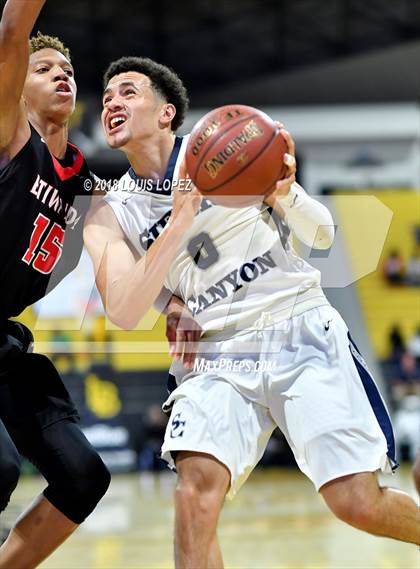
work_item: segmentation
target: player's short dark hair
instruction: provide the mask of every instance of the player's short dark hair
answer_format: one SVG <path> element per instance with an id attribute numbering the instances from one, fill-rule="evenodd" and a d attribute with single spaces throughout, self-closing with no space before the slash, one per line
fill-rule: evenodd
<path id="1" fill-rule="evenodd" d="M 36 36 L 31 37 L 29 41 L 29 46 L 31 54 L 41 50 L 49 48 L 55 50 L 59 52 L 66 57 L 71 64 L 71 60 L 70 51 L 63 43 L 58 37 L 53 36 L 45 35 L 38 31 Z"/>
<path id="2" fill-rule="evenodd" d="M 119 74 L 131 71 L 141 73 L 149 77 L 152 88 L 166 100 L 166 102 L 174 105 L 176 109 L 176 114 L 172 122 L 172 128 L 174 132 L 181 126 L 185 118 L 189 105 L 189 98 L 185 87 L 181 79 L 172 69 L 149 58 L 132 56 L 130 57 L 123 57 L 111 63 L 105 73 L 103 80 L 105 89 L 111 78 Z"/>

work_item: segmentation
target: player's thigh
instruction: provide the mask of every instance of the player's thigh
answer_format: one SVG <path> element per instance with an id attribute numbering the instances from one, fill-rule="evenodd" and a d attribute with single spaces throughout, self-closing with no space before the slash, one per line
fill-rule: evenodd
<path id="1" fill-rule="evenodd" d="M 162 449 L 162 456 L 170 465 L 174 465 L 173 458 L 176 453 L 183 451 L 206 454 L 215 458 L 229 470 L 231 479 L 229 494 L 231 498 L 244 482 L 262 456 L 269 438 L 275 426 L 268 409 L 246 398 L 229 383 L 212 374 L 203 374 L 185 382 L 171 395 L 174 404 L 168 424 Z"/>

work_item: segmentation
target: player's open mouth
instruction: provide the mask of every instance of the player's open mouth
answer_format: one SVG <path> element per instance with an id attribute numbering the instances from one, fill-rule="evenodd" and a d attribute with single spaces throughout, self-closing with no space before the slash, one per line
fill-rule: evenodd
<path id="1" fill-rule="evenodd" d="M 113 116 L 109 121 L 108 119 L 108 127 L 109 133 L 113 133 L 126 122 L 127 119 L 128 118 L 122 115 L 115 115 L 117 116 Z"/>
<path id="2" fill-rule="evenodd" d="M 71 90 L 70 86 L 66 83 L 64 82 L 60 82 L 56 89 L 56 93 L 65 94 L 71 94 Z"/>

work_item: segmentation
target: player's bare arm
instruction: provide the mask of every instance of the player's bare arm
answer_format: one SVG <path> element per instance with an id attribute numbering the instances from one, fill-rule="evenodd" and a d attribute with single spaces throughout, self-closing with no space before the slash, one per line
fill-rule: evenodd
<path id="1" fill-rule="evenodd" d="M 104 202 L 92 209 L 85 225 L 84 234 L 85 243 L 93 262 L 96 276 L 96 283 L 107 313 L 112 322 L 124 329 L 133 329 L 156 300 L 163 286 L 165 278 L 180 244 L 181 238 L 192 222 L 201 200 L 197 190 L 191 192 L 176 192 L 173 210 L 166 229 L 150 248 L 145 256 L 141 258 L 134 254 L 126 239 L 111 207 Z"/>
<path id="2" fill-rule="evenodd" d="M 280 122 L 281 133 L 287 144 L 288 152 L 284 154 L 283 160 L 287 168 L 286 177 L 276 182 L 275 190 L 265 198 L 264 202 L 276 212 L 281 217 L 286 219 L 288 224 L 299 240 L 308 246 L 318 249 L 328 249 L 332 244 L 334 237 L 334 222 L 329 210 L 321 203 L 307 195 L 303 188 L 295 182 L 296 171 L 295 144 L 291 135 Z"/>
<path id="3" fill-rule="evenodd" d="M 192 367 L 194 363 L 196 353 L 197 345 L 202 333 L 201 327 L 193 318 L 191 313 L 181 299 L 174 295 L 163 286 L 160 292 L 154 303 L 154 307 L 166 316 L 166 334 L 169 345 L 169 352 L 172 357 L 188 368 Z M 95 176 L 95 188 L 93 194 L 89 215 L 94 214 L 96 209 L 104 205 L 103 196 L 107 194 L 101 189 L 101 180 Z M 112 221 L 115 221 L 115 237 L 124 239 L 121 229 L 114 215 Z M 133 249 L 127 241 L 126 243 L 134 258 L 130 264 L 132 267 L 138 261 L 140 257 Z M 128 253 L 127 257 L 129 260 L 130 256 Z"/>
<path id="4" fill-rule="evenodd" d="M 21 97 L 28 67 L 29 55 L 29 47 L 28 42 L 30 33 L 46 0 L 31 0 L 30 2 L 21 0 L 8 0 L 5 4 L 0 25 L 0 154 L 7 152 L 14 139 L 19 138 L 19 144 L 23 145 L 30 136 L 30 128 L 25 118 L 25 114 Z"/>

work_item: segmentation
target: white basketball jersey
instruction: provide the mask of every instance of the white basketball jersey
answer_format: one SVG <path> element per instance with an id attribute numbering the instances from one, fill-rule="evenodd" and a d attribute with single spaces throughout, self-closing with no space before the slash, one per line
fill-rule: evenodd
<path id="1" fill-rule="evenodd" d="M 191 228 L 186 231 L 166 279 L 165 287 L 183 299 L 205 332 L 224 329 L 242 329 L 256 321 L 262 312 L 269 311 L 277 321 L 299 314 L 313 307 L 328 304 L 320 285 L 320 273 L 294 253 L 289 238 L 289 229 L 283 221 L 271 217 L 265 205 L 240 208 L 228 208 L 215 205 L 205 198 Z M 117 189 L 108 193 L 105 199 L 112 208 L 127 238 L 142 257 L 163 231 L 171 213 L 172 203 L 172 188 L 176 186 L 180 164 L 185 153 L 188 137 L 177 137 L 164 180 L 155 185 L 149 180 L 138 178 L 131 168 L 120 180 Z"/>

